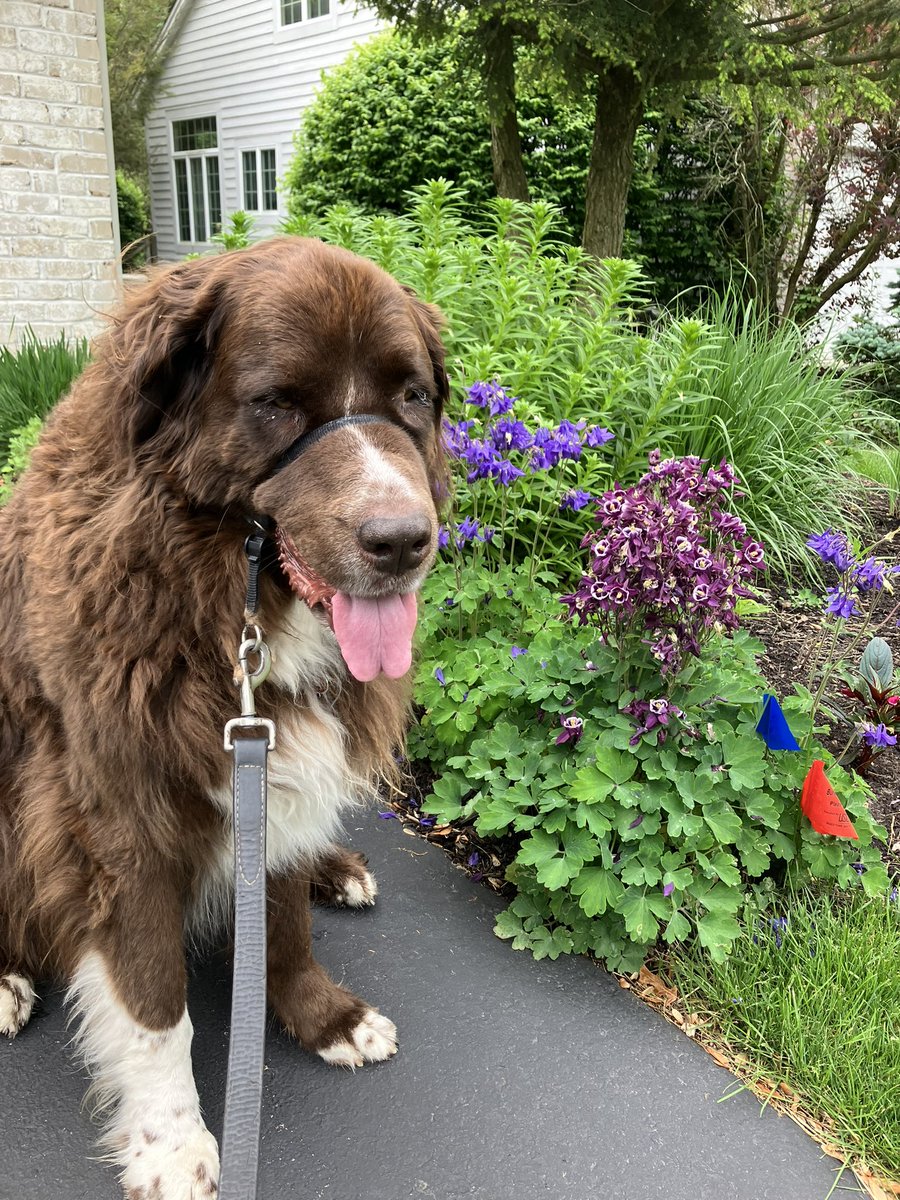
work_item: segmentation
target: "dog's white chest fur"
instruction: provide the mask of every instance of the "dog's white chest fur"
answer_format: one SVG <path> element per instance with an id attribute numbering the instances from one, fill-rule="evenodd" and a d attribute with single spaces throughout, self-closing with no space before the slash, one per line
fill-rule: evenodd
<path id="1" fill-rule="evenodd" d="M 328 706 L 320 701 L 316 693 L 341 676 L 344 670 L 335 639 L 304 603 L 294 602 L 283 625 L 268 636 L 273 666 L 265 687 L 277 687 L 294 701 L 302 697 L 302 703 L 285 704 L 277 721 L 275 750 L 269 754 L 266 841 L 267 870 L 271 875 L 290 869 L 298 860 L 311 858 L 331 844 L 339 834 L 342 811 L 360 799 L 360 785 L 348 766 L 345 749 L 346 730 Z M 233 871 L 232 797 L 230 784 L 214 791 L 209 797 L 225 818 L 227 831 L 206 879 L 202 880 L 190 920 L 193 932 L 213 931 L 228 917 Z"/>

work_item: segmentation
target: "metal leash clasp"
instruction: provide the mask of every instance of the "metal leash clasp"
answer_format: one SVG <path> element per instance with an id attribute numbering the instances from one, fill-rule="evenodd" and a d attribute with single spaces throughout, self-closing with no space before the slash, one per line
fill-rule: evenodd
<path id="1" fill-rule="evenodd" d="M 268 737 L 268 749 L 273 750 L 275 746 L 275 726 L 274 721 L 256 716 L 254 691 L 268 678 L 271 667 L 271 654 L 259 627 L 254 624 L 247 624 L 243 627 L 234 678 L 235 685 L 241 689 L 241 716 L 227 721 L 224 730 L 224 747 L 226 751 L 233 751 L 233 731 L 238 728 L 257 727 L 266 729 Z M 251 656 L 256 658 L 256 664 L 251 666 Z"/>

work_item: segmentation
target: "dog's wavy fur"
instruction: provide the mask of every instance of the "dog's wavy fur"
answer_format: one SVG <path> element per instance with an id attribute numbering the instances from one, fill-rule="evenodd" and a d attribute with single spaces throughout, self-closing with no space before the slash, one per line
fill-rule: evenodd
<path id="1" fill-rule="evenodd" d="M 447 492 L 440 438 L 441 404 L 447 393 L 439 315 L 372 265 L 342 251 L 302 239 L 278 239 L 255 248 L 162 269 L 133 297 L 95 349 L 92 363 L 51 418 L 0 522 L 0 976 L 71 978 L 87 955 L 101 955 L 119 1004 L 144 1028 L 165 1032 L 181 1021 L 186 998 L 182 930 L 191 906 L 220 867 L 229 834 L 227 811 L 214 801 L 230 784 L 230 763 L 221 746 L 221 728 L 237 709 L 232 667 L 243 611 L 247 514 L 267 511 L 285 528 L 316 572 L 348 591 L 366 577 L 347 530 L 377 499 L 353 453 L 363 443 L 395 472 L 436 529 L 436 502 Z M 257 692 L 258 708 L 302 747 L 331 729 L 344 754 L 346 787 L 364 790 L 394 779 L 409 708 L 408 679 L 357 683 L 347 672 L 323 623 L 293 596 L 276 565 L 262 574 L 260 620 L 268 634 L 290 640 L 281 677 Z M 329 819 L 270 883 L 270 998 L 283 1023 L 310 1048 L 320 1049 L 346 1037 L 366 1006 L 330 982 L 311 960 L 308 908 L 310 883 L 328 900 L 351 874 L 365 874 L 358 859 L 330 843 L 336 825 Z M 347 412 L 387 415 L 391 422 L 331 435 L 274 477 L 271 467 L 299 433 Z"/>

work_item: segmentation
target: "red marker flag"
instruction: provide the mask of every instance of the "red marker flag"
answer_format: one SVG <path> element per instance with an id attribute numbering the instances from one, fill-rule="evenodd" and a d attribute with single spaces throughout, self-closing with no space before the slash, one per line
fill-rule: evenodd
<path id="1" fill-rule="evenodd" d="M 801 809 L 808 818 L 814 830 L 820 833 L 839 838 L 858 839 L 858 836 L 846 812 L 824 773 L 824 765 L 822 760 L 814 760 L 804 782 L 801 797 Z"/>

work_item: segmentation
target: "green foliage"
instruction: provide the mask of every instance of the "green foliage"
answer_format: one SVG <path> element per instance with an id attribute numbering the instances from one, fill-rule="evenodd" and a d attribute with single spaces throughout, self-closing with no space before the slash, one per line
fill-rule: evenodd
<path id="1" fill-rule="evenodd" d="M 341 65 L 327 75 L 315 102 L 307 109 L 295 141 L 296 153 L 285 175 L 290 214 L 316 214 L 337 201 L 348 201 L 372 209 L 401 210 L 407 190 L 429 178 L 444 177 L 461 183 L 476 204 L 492 194 L 489 133 L 473 92 L 471 70 L 457 61 L 451 44 L 414 48 L 407 41 L 387 33 L 357 48 Z"/>
<path id="2" fill-rule="evenodd" d="M 862 369 L 864 378 L 874 395 L 880 399 L 889 413 L 895 418 L 900 416 L 900 320 L 889 324 L 878 323 L 870 320 L 857 320 L 852 327 L 842 333 L 837 340 L 835 346 L 836 353 L 845 362 Z"/>
<path id="3" fill-rule="evenodd" d="M 13 435 L 22 431 L 34 416 L 43 419 L 86 366 L 90 349 L 85 339 L 69 342 L 62 333 L 54 342 L 42 343 L 29 328 L 19 348 L 13 349 L 0 347 L 0 453 L 9 454 Z"/>
<path id="4" fill-rule="evenodd" d="M 110 100 L 116 165 L 137 180 L 145 183 L 147 166 L 144 120 L 150 110 L 164 62 L 159 52 L 158 37 L 171 7 L 171 0 L 105 0 L 104 13 Z"/>
<path id="5" fill-rule="evenodd" d="M 449 178 L 466 190 L 466 216 L 477 219 L 480 207 L 493 195 L 489 132 L 477 61 L 464 42 L 452 37 L 416 46 L 400 35 L 385 34 L 361 47 L 328 74 L 295 139 L 296 153 L 286 173 L 290 213 L 315 215 L 339 201 L 375 211 L 403 212 L 409 189 L 432 178 Z M 656 297 L 665 302 L 686 288 L 723 287 L 743 250 L 743 240 L 734 222 L 734 173 L 730 165 L 738 156 L 743 131 L 736 114 L 718 102 L 692 99 L 675 114 L 650 110 L 636 137 L 634 178 L 629 192 L 625 252 L 643 264 Z M 594 128 L 593 99 L 554 99 L 542 81 L 525 76 L 520 86 L 517 107 L 523 159 L 532 198 L 554 205 L 560 212 L 559 233 L 577 243 L 584 222 L 586 182 Z"/>
<path id="6" fill-rule="evenodd" d="M 479 835 L 514 837 L 518 849 L 508 873 L 518 895 L 497 923 L 497 933 L 540 957 L 591 951 L 615 970 L 635 970 L 659 938 L 672 945 L 695 937 L 713 958 L 720 961 L 740 934 L 737 916 L 751 896 L 764 906 L 775 894 L 775 879 L 812 877 L 856 885 L 855 860 L 868 866 L 861 882 L 868 891 L 883 889 L 888 881 L 871 838 L 877 831 L 867 811 L 868 788 L 817 748 L 861 838 L 850 844 L 816 834 L 800 812 L 798 795 L 812 755 L 768 753 L 754 730 L 766 685 L 754 661 L 763 646 L 739 630 L 731 641 L 719 640 L 680 674 L 665 696 L 683 712 L 661 745 L 655 729 L 634 741 L 635 723 L 622 710 L 632 697 L 624 683 L 630 665 L 590 627 L 574 627 L 559 621 L 554 593 L 528 583 L 528 569 L 491 576 L 470 568 L 459 591 L 452 570 L 441 563 L 426 584 L 424 655 L 418 675 L 417 700 L 425 711 L 409 745 L 412 756 L 428 760 L 438 779 L 423 807 L 442 821 L 473 822 Z M 797 736 L 806 734 L 812 697 L 805 692 L 785 701 L 784 709 Z M 490 607 L 491 629 L 475 639 L 465 633 L 466 606 Z M 559 744 L 563 720 L 576 714 L 583 722 L 583 735 Z"/>
<path id="7" fill-rule="evenodd" d="M 148 200 L 139 182 L 120 169 L 116 169 L 116 184 L 120 242 L 121 249 L 126 250 L 134 243 L 140 243 L 150 229 Z M 139 245 L 126 256 L 127 265 L 134 268 L 141 266 L 146 261 L 146 251 L 143 245 Z"/>
<path id="8" fill-rule="evenodd" d="M 210 241 L 220 246 L 226 251 L 244 248 L 250 245 L 253 239 L 253 232 L 256 218 L 242 210 L 237 210 L 231 214 L 220 230 L 211 237 Z"/>
<path id="9" fill-rule="evenodd" d="M 454 387 L 449 416 L 460 416 L 465 384 L 495 378 L 522 401 L 521 418 L 547 422 L 565 418 L 600 423 L 617 435 L 610 447 L 612 476 L 627 486 L 642 474 L 649 452 L 659 446 L 665 456 L 690 453 L 733 463 L 748 493 L 741 514 L 774 563 L 810 569 L 805 540 L 810 530 L 845 521 L 852 507 L 846 471 L 860 439 L 853 427 L 865 407 L 860 392 L 805 348 L 795 328 L 773 331 L 751 308 L 739 309 L 725 301 L 690 316 L 664 314 L 650 331 L 639 322 L 647 284 L 635 263 L 616 259 L 598 261 L 564 241 L 554 210 L 542 202 L 529 206 L 510 200 L 492 200 L 477 225 L 466 219 L 461 198 L 451 185 L 439 180 L 416 190 L 405 216 L 373 216 L 340 204 L 320 218 L 294 218 L 288 230 L 323 237 L 372 259 L 442 309 L 447 317 L 448 368 Z M 551 546 L 550 557 L 561 564 L 571 561 L 572 545 Z M 595 481 L 584 476 L 578 485 L 590 489 Z"/>
<path id="10" fill-rule="evenodd" d="M 737 915 L 740 932 L 726 960 L 712 960 L 698 949 L 670 956 L 667 972 L 678 985 L 685 1007 L 706 1013 L 715 1033 L 731 1050 L 744 1052 L 759 1075 L 785 1082 L 807 1102 L 830 1119 L 829 1140 L 865 1162 L 870 1170 L 893 1179 L 900 1177 L 900 933 L 900 904 L 896 894 L 865 896 L 859 891 L 844 896 L 831 891 L 804 890 L 785 897 L 774 918 L 750 904 Z"/>
<path id="11" fill-rule="evenodd" d="M 43 420 L 36 416 L 30 419 L 26 425 L 12 433 L 5 459 L 0 465 L 0 507 L 8 501 L 15 483 L 27 467 L 31 453 L 39 438 L 43 427 Z"/>

